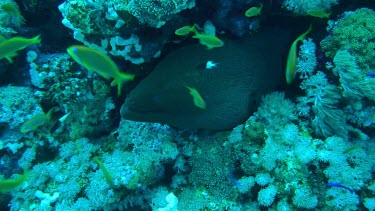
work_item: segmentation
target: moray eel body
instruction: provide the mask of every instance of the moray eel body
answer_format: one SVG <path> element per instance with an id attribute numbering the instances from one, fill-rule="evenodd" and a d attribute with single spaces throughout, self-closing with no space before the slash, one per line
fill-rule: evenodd
<path id="1" fill-rule="evenodd" d="M 136 121 L 161 123 L 181 128 L 217 130 L 223 130 L 230 129 L 246 121 L 255 110 L 260 96 L 274 89 L 283 82 L 283 62 L 288 49 L 289 39 L 288 33 L 277 30 L 265 30 L 245 39 L 237 40 L 225 40 L 225 45 L 219 48 L 208 50 L 203 46 L 198 44 L 186 46 L 176 50 L 167 55 L 143 81 L 130 93 L 121 109 L 121 116 L 126 119 Z M 201 109 L 194 105 L 193 100 L 185 86 L 196 88 L 206 103 L 206 109 Z M 207 68 L 208 63 L 214 63 L 215 67 Z"/>

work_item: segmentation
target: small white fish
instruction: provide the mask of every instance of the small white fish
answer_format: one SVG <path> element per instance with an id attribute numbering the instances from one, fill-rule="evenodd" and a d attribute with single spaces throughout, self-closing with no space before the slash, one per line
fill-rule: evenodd
<path id="1" fill-rule="evenodd" d="M 212 61 L 207 61 L 206 65 L 206 69 L 212 69 L 218 66 L 216 65 L 219 63 L 215 63 Z"/>

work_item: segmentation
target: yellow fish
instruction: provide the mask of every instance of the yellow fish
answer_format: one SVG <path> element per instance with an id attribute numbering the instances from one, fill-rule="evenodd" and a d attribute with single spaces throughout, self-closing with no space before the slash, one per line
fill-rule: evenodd
<path id="1" fill-rule="evenodd" d="M 76 62 L 84 67 L 89 71 L 97 73 L 106 79 L 114 79 L 111 84 L 113 86 L 118 85 L 118 95 L 121 95 L 121 91 L 123 83 L 130 80 L 133 80 L 135 76 L 134 74 L 121 73 L 117 66 L 111 59 L 111 58 L 97 50 L 81 45 L 74 45 L 66 49 L 68 53 Z"/>
<path id="2" fill-rule="evenodd" d="M 262 5 L 261 3 L 259 7 L 252 7 L 245 12 L 245 16 L 248 17 L 252 17 L 259 16 L 263 7 L 263 3 Z"/>
<path id="3" fill-rule="evenodd" d="M 193 32 L 194 33 L 196 32 L 195 25 L 191 26 L 185 26 L 180 28 L 175 31 L 175 34 L 181 36 L 185 36 Z"/>
<path id="4" fill-rule="evenodd" d="M 323 10 L 319 9 L 313 9 L 315 10 L 311 10 L 307 11 L 307 14 L 314 17 L 321 18 L 329 18 L 331 14 L 331 13 L 332 12 L 328 13 Z"/>
<path id="5" fill-rule="evenodd" d="M 15 37 L 8 39 L 3 38 L 5 37 L 0 36 L 0 59 L 6 58 L 11 64 L 13 62 L 11 57 L 17 56 L 17 51 L 21 50 L 31 45 L 40 43 L 41 42 L 40 35 L 30 39 L 22 37 Z"/>
<path id="6" fill-rule="evenodd" d="M 192 88 L 188 86 L 184 86 L 189 90 L 189 94 L 192 95 L 194 104 L 195 106 L 201 109 L 206 109 L 206 104 L 205 102 L 199 93 L 195 88 Z"/>
<path id="7" fill-rule="evenodd" d="M 46 114 L 38 114 L 32 117 L 22 125 L 20 131 L 25 134 L 36 130 L 40 127 L 46 124 L 48 121 L 49 120 Z"/>
<path id="8" fill-rule="evenodd" d="M 36 130 L 40 127 L 48 123 L 52 118 L 52 113 L 59 107 L 54 107 L 50 109 L 47 114 L 38 114 L 32 117 L 24 123 L 22 125 L 20 129 L 21 132 L 25 134 Z"/>
<path id="9" fill-rule="evenodd" d="M 3 194 L 8 192 L 19 186 L 28 179 L 29 172 L 25 172 L 23 175 L 19 176 L 14 179 L 8 179 L 0 180 L 0 193 L 2 193 Z"/>
<path id="10" fill-rule="evenodd" d="M 114 186 L 113 176 L 111 174 L 104 165 L 104 164 L 96 155 L 93 159 L 93 161 L 97 163 L 99 166 L 99 167 L 102 171 L 106 181 L 111 187 L 112 189 Z"/>
<path id="11" fill-rule="evenodd" d="M 312 26 L 310 23 L 310 25 L 306 32 L 305 32 L 298 37 L 292 44 L 289 50 L 286 66 L 286 80 L 287 84 L 291 84 L 293 81 L 295 77 L 296 72 L 297 56 L 297 43 L 300 41 L 304 40 L 306 36 L 312 30 Z"/>
<path id="12" fill-rule="evenodd" d="M 205 34 L 200 34 L 197 32 L 195 32 L 195 36 L 194 34 L 193 38 L 199 39 L 201 44 L 207 46 L 208 49 L 211 49 L 217 47 L 222 47 L 224 44 L 224 42 L 217 37 L 213 35 Z"/>

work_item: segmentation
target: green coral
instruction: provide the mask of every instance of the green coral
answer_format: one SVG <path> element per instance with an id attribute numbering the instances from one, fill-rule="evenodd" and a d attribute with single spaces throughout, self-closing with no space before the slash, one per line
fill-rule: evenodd
<path id="1" fill-rule="evenodd" d="M 17 3 L 12 0 L 2 0 L 4 1 L 0 1 L 0 35 L 2 35 L 8 37 L 12 35 L 13 34 L 17 33 L 17 30 L 20 29 L 21 25 L 23 24 L 25 20 L 22 15 L 17 4 Z"/>
<path id="2" fill-rule="evenodd" d="M 196 149 L 188 162 L 191 166 L 191 171 L 189 175 L 189 181 L 196 187 L 203 187 L 207 188 L 214 198 L 222 200 L 223 199 L 230 199 L 236 196 L 237 192 L 235 190 L 235 184 L 231 179 L 237 179 L 233 176 L 227 176 L 232 174 L 235 167 L 235 158 L 237 157 L 232 154 L 231 149 L 232 145 L 228 145 L 224 146 L 224 143 L 227 139 L 227 133 L 219 133 L 214 137 L 210 137 L 205 140 L 199 140 L 196 144 Z"/>
<path id="3" fill-rule="evenodd" d="M 260 145 L 263 144 L 267 137 L 265 133 L 265 128 L 266 128 L 264 124 L 260 122 L 254 121 L 251 119 L 249 119 L 245 124 L 244 134 L 249 138 L 246 138 L 252 141 L 250 142 L 256 143 Z"/>
<path id="4" fill-rule="evenodd" d="M 338 4 L 338 0 L 285 0 L 283 3 L 283 7 L 292 12 L 299 15 L 306 15 L 310 11 L 317 10 L 326 11 L 330 11 L 332 6 Z"/>
<path id="5" fill-rule="evenodd" d="M 85 1 L 67 1 L 63 4 L 67 5 L 65 10 L 63 14 L 66 14 L 65 18 L 69 20 L 72 25 L 76 28 L 80 29 L 83 34 L 98 35 L 105 34 L 111 34 L 115 31 L 114 26 L 104 19 L 105 13 L 106 12 L 103 5 L 99 3 L 92 5 Z M 92 7 L 95 6 L 95 9 Z"/>
<path id="6" fill-rule="evenodd" d="M 69 134 L 70 138 L 75 139 L 82 137 L 93 137 L 108 133 L 110 129 L 114 122 L 113 118 L 111 118 L 112 110 L 114 109 L 114 105 L 111 99 L 104 96 L 98 96 L 91 99 L 82 99 L 70 105 L 68 109 L 71 113 L 69 117 L 67 118 L 66 123 L 68 125 L 70 132 Z"/>
<path id="7" fill-rule="evenodd" d="M 324 39 L 321 43 L 322 50 L 326 53 L 327 56 L 334 57 L 338 50 L 348 50 L 356 59 L 359 65 L 364 72 L 370 72 L 375 66 L 375 50 L 374 52 L 375 44 L 375 13 L 373 10 L 366 8 L 362 8 L 356 10 L 352 12 L 346 12 L 341 19 L 336 22 L 330 22 L 329 27 L 331 31 L 330 35 Z"/>

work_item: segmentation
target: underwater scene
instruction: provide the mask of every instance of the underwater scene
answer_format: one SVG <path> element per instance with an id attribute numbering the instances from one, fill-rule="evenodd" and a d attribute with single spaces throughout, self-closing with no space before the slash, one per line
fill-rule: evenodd
<path id="1" fill-rule="evenodd" d="M 366 210 L 375 211 L 375 0 L 122 0 L 0 0 L 0 211 L 223 211 Z"/>

